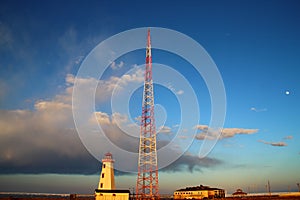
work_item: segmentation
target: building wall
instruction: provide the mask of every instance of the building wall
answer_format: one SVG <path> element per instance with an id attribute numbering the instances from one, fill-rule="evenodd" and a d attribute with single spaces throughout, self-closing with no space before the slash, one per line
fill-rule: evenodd
<path id="1" fill-rule="evenodd" d="M 225 190 L 221 189 L 219 190 L 215 190 L 215 192 L 214 196 L 217 198 L 225 198 Z"/>
<path id="2" fill-rule="evenodd" d="M 112 190 L 116 189 L 115 185 L 114 174 L 113 163 L 111 162 L 103 162 L 102 167 L 101 173 L 100 175 L 100 179 L 98 187 L 98 189 L 103 189 Z"/>
<path id="3" fill-rule="evenodd" d="M 95 200 L 128 200 L 129 198 L 129 193 L 97 193 L 96 191 L 95 196 Z"/>
<path id="4" fill-rule="evenodd" d="M 208 191 L 206 190 L 201 190 L 197 191 L 175 191 L 174 194 L 174 199 L 202 199 L 206 197 L 207 199 L 208 197 Z"/>
<path id="5" fill-rule="evenodd" d="M 225 191 L 221 189 L 217 190 L 205 190 L 187 191 L 175 191 L 174 194 L 174 199 L 202 199 L 206 198 L 210 199 L 215 198 L 224 198 L 225 196 Z"/>

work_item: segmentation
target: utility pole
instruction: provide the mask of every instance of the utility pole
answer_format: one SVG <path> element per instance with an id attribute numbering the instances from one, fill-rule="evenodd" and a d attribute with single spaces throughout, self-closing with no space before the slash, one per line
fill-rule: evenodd
<path id="1" fill-rule="evenodd" d="M 268 179 L 268 190 L 269 196 L 271 196 L 271 192 L 270 183 Z"/>

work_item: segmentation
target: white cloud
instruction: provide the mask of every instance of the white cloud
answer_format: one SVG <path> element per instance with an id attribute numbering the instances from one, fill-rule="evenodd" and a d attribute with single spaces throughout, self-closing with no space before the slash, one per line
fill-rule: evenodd
<path id="1" fill-rule="evenodd" d="M 110 66 L 113 70 L 119 69 L 123 67 L 124 66 L 124 62 L 122 61 L 118 62 L 120 63 L 118 64 L 114 61 L 113 61 Z"/>
<path id="2" fill-rule="evenodd" d="M 137 69 L 131 74 L 126 74 L 120 77 L 112 76 L 107 80 L 98 80 L 94 78 L 86 78 L 76 77 L 76 78 L 71 74 L 67 74 L 66 79 L 66 84 L 68 87 L 67 89 L 68 93 L 72 93 L 74 84 L 76 79 L 77 86 L 78 85 L 81 89 L 77 91 L 82 93 L 78 94 L 79 95 L 85 96 L 85 94 L 88 90 L 90 93 L 94 93 L 94 91 L 91 91 L 93 85 L 97 85 L 95 96 L 96 100 L 96 103 L 101 103 L 106 101 L 109 100 L 112 94 L 113 90 L 117 88 L 119 89 L 123 89 L 127 84 L 132 83 L 140 83 L 144 81 L 144 71 L 141 69 Z"/>
<path id="3" fill-rule="evenodd" d="M 66 88 L 64 92 L 56 96 L 50 100 L 40 100 L 36 102 L 33 111 L 26 110 L 4 111 L 0 111 L 0 162 L 1 166 L 7 166 L 7 170 L 12 167 L 14 171 L 21 170 L 21 167 L 31 173 L 51 173 L 62 172 L 59 170 L 64 169 L 63 165 L 64 161 L 71 163 L 69 167 L 83 166 L 84 161 L 88 160 L 92 157 L 86 151 L 79 139 L 74 124 L 72 112 L 72 93 L 75 81 L 80 82 L 82 86 L 88 90 L 92 88 L 88 87 L 93 84 L 98 84 L 96 96 L 98 102 L 106 101 L 115 87 L 122 87 L 131 82 L 143 82 L 143 72 L 141 69 L 132 74 L 119 77 L 112 77 L 107 80 L 97 80 L 93 78 L 76 78 L 71 74 L 67 74 L 65 78 Z M 132 152 L 138 152 L 138 138 L 133 134 L 128 134 L 119 127 L 120 123 L 125 126 L 132 132 L 134 123 L 130 122 L 129 117 L 120 113 L 113 113 L 111 116 L 105 112 L 97 111 L 91 117 L 89 122 L 104 125 L 103 130 L 111 142 L 123 149 Z M 171 128 L 164 125 L 161 129 L 161 133 L 171 133 Z M 139 136 L 139 126 L 136 131 Z M 42 167 L 45 163 L 46 168 Z M 38 166 L 38 169 L 32 166 Z M 100 141 L 99 146 L 102 146 Z M 46 170 L 51 169 L 51 171 Z"/>
<path id="4" fill-rule="evenodd" d="M 258 109 L 254 107 L 251 107 L 250 110 L 256 112 L 264 112 L 268 110 L 266 108 Z"/>
<path id="5" fill-rule="evenodd" d="M 75 78 L 73 74 L 67 74 L 65 80 L 67 86 L 72 85 L 74 84 L 75 80 Z"/>
<path id="6" fill-rule="evenodd" d="M 112 116 L 112 123 L 115 124 L 121 124 L 119 125 L 123 124 L 127 124 L 129 122 L 128 117 L 127 115 L 124 115 L 120 113 L 113 113 Z"/>
<path id="7" fill-rule="evenodd" d="M 71 105 L 60 102 L 54 101 L 38 101 L 35 105 L 35 110 L 20 110 L 0 111 L 0 162 L 3 172 L 32 173 L 65 173 L 63 172 L 73 173 L 78 170 L 82 173 L 94 173 L 97 171 L 89 171 L 92 169 L 82 162 L 89 163 L 94 160 L 87 152 L 81 143 L 77 135 L 74 125 L 71 109 Z"/>
<path id="8" fill-rule="evenodd" d="M 262 140 L 259 140 L 257 141 L 268 145 L 279 147 L 289 146 L 287 144 L 287 143 L 281 141 L 277 142 L 270 142 Z M 291 135 L 284 137 L 283 140 L 292 140 L 293 138 L 293 136 Z"/>
<path id="9" fill-rule="evenodd" d="M 183 90 L 179 90 L 175 93 L 178 95 L 181 95 L 185 92 Z"/>
<path id="10" fill-rule="evenodd" d="M 97 117 L 92 116 L 91 119 L 92 120 L 96 119 L 97 120 L 97 124 L 98 123 L 101 125 L 107 125 L 111 124 L 111 121 L 109 115 L 106 113 L 102 112 L 98 111 L 100 112 L 95 112 L 95 116 Z M 92 121 L 90 122 L 94 122 L 96 121 Z"/>
<path id="11" fill-rule="evenodd" d="M 180 90 L 175 89 L 173 85 L 170 83 L 168 83 L 167 88 L 170 90 L 174 93 L 178 95 L 181 95 L 185 92 L 183 90 L 179 89 Z"/>
<path id="12" fill-rule="evenodd" d="M 189 137 L 185 135 L 181 135 L 179 136 L 178 137 L 178 138 L 183 139 L 187 139 Z"/>
<path id="13" fill-rule="evenodd" d="M 252 134 L 257 132 L 259 130 L 257 129 L 252 129 L 236 128 L 225 128 L 223 129 L 222 130 L 222 137 L 224 138 L 233 137 L 234 135 L 241 134 Z"/>
<path id="14" fill-rule="evenodd" d="M 65 78 L 66 87 L 65 91 L 49 100 L 40 100 L 35 102 L 34 106 L 34 110 L 20 110 L 0 111 L 0 164 L 4 171 L 17 172 L 24 170 L 28 173 L 60 173 L 64 170 L 69 170 L 68 173 L 72 173 L 77 170 L 82 170 L 75 173 L 87 173 L 85 169 L 90 170 L 91 168 L 87 167 L 81 162 L 88 163 L 96 161 L 89 155 L 79 139 L 73 120 L 72 109 L 72 94 L 75 81 L 75 77 L 71 74 L 67 74 Z M 128 135 L 118 127 L 119 123 L 124 124 L 132 133 L 133 129 L 129 127 L 131 124 L 126 116 L 119 113 L 115 113 L 111 116 L 98 110 L 90 119 L 89 123 L 97 123 L 101 125 L 106 125 L 103 128 L 108 138 L 119 147 L 129 151 L 138 151 L 138 142 L 136 138 Z M 130 82 L 143 81 L 142 70 L 138 70 L 133 74 L 120 77 L 112 77 L 108 80 L 97 80 L 93 78 L 76 78 L 86 90 L 90 89 L 90 85 L 95 84 L 99 84 L 96 95 L 98 101 L 105 101 L 116 86 L 123 86 Z M 63 166 L 65 162 L 71 163 L 66 165 L 68 169 Z M 137 127 L 137 136 L 140 130 Z M 96 171 L 98 166 L 95 166 Z"/>
<path id="15" fill-rule="evenodd" d="M 128 84 L 131 83 L 139 83 L 144 81 L 144 72 L 142 69 L 138 69 L 132 74 L 126 74 L 121 77 L 112 76 L 109 80 L 100 80 L 98 83 L 97 91 L 96 92 L 96 96 L 97 100 L 102 101 L 107 100 L 107 98 L 111 96 L 112 93 L 115 88 L 122 89 Z"/>
<path id="16" fill-rule="evenodd" d="M 282 139 L 289 140 L 293 139 L 293 137 L 294 136 L 290 135 L 285 137 Z"/>
<path id="17" fill-rule="evenodd" d="M 197 134 L 195 137 L 195 139 L 202 140 L 209 139 L 207 140 L 212 140 L 217 139 L 217 135 L 212 135 L 214 136 L 202 133 L 201 134 Z M 221 137 L 218 138 L 221 139 Z"/>
<path id="18" fill-rule="evenodd" d="M 288 145 L 284 142 L 274 142 L 270 144 L 273 146 L 286 146 Z"/>
<path id="19" fill-rule="evenodd" d="M 196 139 L 201 140 L 207 139 L 211 140 L 218 139 L 220 140 L 221 139 L 233 137 L 236 135 L 245 134 L 245 135 L 252 134 L 258 132 L 258 129 L 253 129 L 235 128 L 224 128 L 220 130 L 221 132 L 220 136 L 219 133 L 219 132 L 220 131 L 209 128 L 207 125 L 197 125 L 193 128 L 200 130 L 201 132 L 196 135 Z"/>
<path id="20" fill-rule="evenodd" d="M 101 125 L 102 131 L 103 129 L 103 134 L 107 137 L 109 141 L 125 151 L 134 152 L 136 153 L 138 150 L 139 131 L 139 127 L 129 121 L 127 115 L 118 113 L 114 113 L 111 115 L 106 114 L 108 113 L 100 112 L 95 112 L 95 113 L 97 121 L 94 120 L 95 116 L 91 116 L 91 118 L 90 122 L 95 123 L 95 122 Z M 128 163 L 124 165 L 128 165 L 127 164 L 131 167 L 132 163 Z M 101 145 L 101 141 L 100 140 L 98 144 Z M 99 147 L 101 150 L 101 147 L 99 146 Z"/>
<path id="21" fill-rule="evenodd" d="M 208 126 L 206 125 L 198 125 L 194 126 L 194 129 L 203 130 L 207 130 L 208 128 Z"/>
<path id="22" fill-rule="evenodd" d="M 39 101 L 35 103 L 35 107 L 36 111 L 32 113 L 37 121 L 44 124 L 48 126 L 54 126 L 58 128 L 63 128 L 67 127 L 67 128 L 71 127 L 74 128 L 73 123 L 72 112 L 72 108 L 71 104 L 67 103 L 61 102 L 55 99 L 56 100 L 48 101 Z"/>
<path id="23" fill-rule="evenodd" d="M 158 133 L 170 134 L 172 131 L 170 127 L 166 126 L 161 126 L 160 128 L 159 126 Z"/>
<path id="24" fill-rule="evenodd" d="M 118 132 L 118 134 L 125 134 L 136 138 L 139 137 L 140 131 L 140 126 L 135 123 L 130 121 L 128 116 L 125 114 L 118 113 L 116 112 L 111 115 L 108 114 L 103 112 L 97 111 L 99 112 L 96 112 L 90 117 L 89 122 L 93 125 L 97 124 L 101 126 L 102 129 L 106 130 L 107 134 L 112 135 L 109 137 L 113 137 L 111 136 L 116 134 L 111 132 Z M 121 138 L 113 138 L 117 140 Z"/>
<path id="25" fill-rule="evenodd" d="M 288 145 L 284 142 L 269 142 L 261 140 L 259 140 L 257 141 L 268 145 L 280 147 L 283 147 Z"/>

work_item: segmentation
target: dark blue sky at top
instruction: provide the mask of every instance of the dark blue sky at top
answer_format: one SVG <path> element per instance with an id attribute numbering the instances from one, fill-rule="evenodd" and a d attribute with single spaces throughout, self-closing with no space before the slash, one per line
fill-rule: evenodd
<path id="1" fill-rule="evenodd" d="M 27 93 L 22 97 L 27 98 L 31 95 L 35 96 L 35 91 L 44 98 L 48 95 L 43 92 L 45 88 L 53 88 L 57 83 L 53 83 L 53 77 L 57 77 L 56 82 L 64 81 L 64 74 L 60 73 L 62 66 L 66 65 L 70 58 L 76 59 L 76 56 L 85 56 L 97 44 L 108 37 L 121 31 L 133 28 L 147 26 L 154 26 L 170 28 L 185 33 L 203 45 L 215 61 L 224 77 L 224 81 L 233 81 L 242 82 L 253 76 L 259 81 L 272 83 L 276 80 L 283 78 L 295 79 L 296 74 L 299 51 L 299 29 L 300 15 L 298 14 L 299 2 L 295 1 L 190 1 L 186 2 L 176 1 L 166 1 L 158 2 L 152 1 L 148 3 L 137 1 L 89 1 L 85 2 L 79 1 L 2 1 L 1 6 L 0 22 L 11 29 L 16 47 L 11 51 L 6 51 L 1 48 L 1 77 L 11 77 L 9 84 L 20 84 L 18 94 L 10 93 L 16 98 L 29 87 L 28 82 L 21 79 L 29 79 L 35 83 L 35 90 L 31 90 L 32 94 Z M 77 31 L 74 35 L 70 34 L 65 43 L 71 43 L 79 45 L 63 49 L 58 40 L 71 28 Z M 73 66 L 70 73 L 75 73 L 79 66 Z M 10 103 L 4 102 L 4 107 L 14 107 Z M 86 41 L 87 36 L 95 39 L 92 41 Z M 262 78 L 271 73 L 273 78 Z"/>

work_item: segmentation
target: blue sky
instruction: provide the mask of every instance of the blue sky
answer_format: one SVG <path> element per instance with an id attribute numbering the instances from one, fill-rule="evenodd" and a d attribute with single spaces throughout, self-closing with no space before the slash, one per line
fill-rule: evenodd
<path id="1" fill-rule="evenodd" d="M 0 191 L 46 192 L 63 193 L 92 193 L 98 183 L 99 163 L 82 144 L 75 128 L 72 113 L 72 92 L 78 70 L 91 51 L 102 41 L 120 32 L 141 27 L 159 27 L 171 29 L 182 33 L 192 38 L 201 45 L 215 62 L 222 77 L 226 92 L 226 115 L 223 132 L 216 145 L 206 158 L 199 159 L 197 155 L 204 138 L 215 138 L 214 134 L 208 126 L 211 118 L 211 104 L 210 95 L 203 79 L 187 61 L 169 52 L 153 49 L 153 62 L 164 64 L 176 70 L 189 81 L 199 101 L 200 121 L 182 130 L 182 137 L 196 131 L 196 135 L 191 146 L 178 160 L 159 171 L 160 188 L 162 193 L 170 193 L 179 188 L 201 184 L 224 188 L 230 193 L 239 188 L 252 192 L 264 192 L 268 179 L 272 190 L 279 191 L 296 190 L 299 182 L 300 152 L 299 103 L 300 28 L 299 1 L 181 1 L 151 1 L 148 6 L 144 2 L 130 1 L 4 1 L 0 3 L 0 158 Z M 127 85 L 142 84 L 142 66 L 145 60 L 145 50 L 137 50 L 124 55 L 115 60 L 106 70 L 97 88 L 95 110 L 98 124 L 102 125 L 106 135 L 114 144 L 132 152 L 137 151 L 137 142 L 118 137 L 124 133 L 116 127 L 121 124 L 132 125 L 136 124 L 141 112 L 142 88 L 135 90 L 129 101 L 130 117 L 120 113 L 114 113 L 110 106 L 111 89 L 106 89 L 121 83 Z M 162 129 L 158 136 L 158 143 L 162 146 L 171 141 L 178 133 L 180 121 L 180 112 L 178 98 L 188 94 L 181 86 L 172 81 L 171 77 L 165 76 L 167 83 L 163 86 L 155 85 L 155 101 L 157 105 L 157 127 Z M 117 173 L 116 182 L 119 188 L 135 188 L 136 174 Z M 78 81 L 90 83 L 96 80 L 79 77 Z M 101 140 L 96 142 L 100 149 L 106 145 Z M 103 148 L 99 153 L 98 158 L 102 157 L 107 149 Z M 156 79 L 165 77 L 157 72 Z M 123 100 L 116 94 L 116 100 Z M 151 41 L 155 43 L 155 33 Z M 188 109 L 195 109 L 186 104 Z"/>

